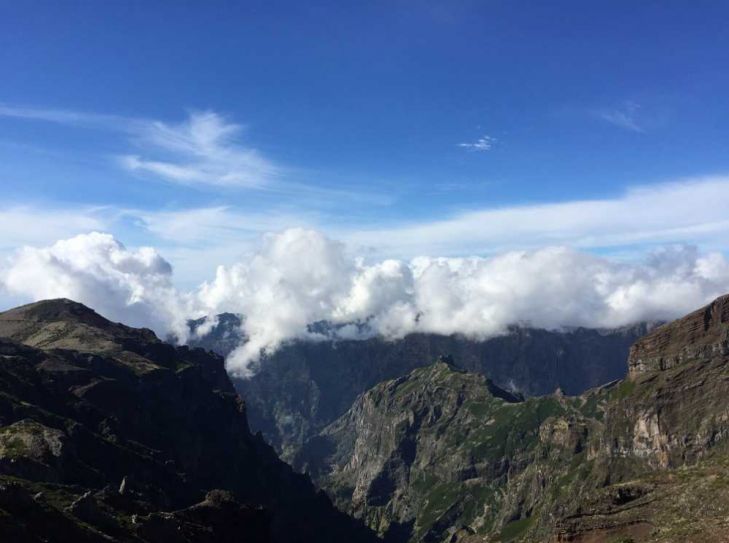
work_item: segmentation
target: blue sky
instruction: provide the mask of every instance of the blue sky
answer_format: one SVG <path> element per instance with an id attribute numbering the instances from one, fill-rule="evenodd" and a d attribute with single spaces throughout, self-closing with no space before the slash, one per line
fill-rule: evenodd
<path id="1" fill-rule="evenodd" d="M 0 7 L 0 218 L 5 226 L 0 248 L 7 255 L 23 244 L 40 246 L 90 230 L 109 231 L 129 246 L 154 245 L 174 264 L 179 283 L 193 285 L 212 275 L 216 264 L 228 264 L 241 257 L 262 233 L 308 225 L 346 242 L 365 255 L 410 257 L 422 254 L 459 256 L 557 244 L 620 257 L 667 244 L 696 244 L 703 250 L 727 251 L 729 188 L 729 72 L 727 66 L 729 7 L 725 2 L 209 2 L 1 2 Z"/>

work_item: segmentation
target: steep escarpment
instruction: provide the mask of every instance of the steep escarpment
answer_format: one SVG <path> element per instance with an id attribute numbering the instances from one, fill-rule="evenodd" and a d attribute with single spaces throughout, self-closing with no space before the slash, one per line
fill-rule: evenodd
<path id="1" fill-rule="evenodd" d="M 304 442 L 346 412 L 359 395 L 380 382 L 401 377 L 443 355 L 452 355 L 461 368 L 488 376 L 503 387 L 530 396 L 547 394 L 559 388 L 570 394 L 579 394 L 590 388 L 626 376 L 629 345 L 650 329 L 651 325 L 642 325 L 614 330 L 577 329 L 566 331 L 553 331 L 515 327 L 505 335 L 481 341 L 455 335 L 412 334 L 398 340 L 389 341 L 381 338 L 353 341 L 293 341 L 265 357 L 255 375 L 248 379 L 235 381 L 235 385 L 247 401 L 250 424 L 254 431 L 261 431 L 267 440 L 289 461 L 294 457 Z M 240 341 L 240 319 L 231 315 L 222 315 L 208 333 L 195 339 L 190 343 L 214 350 L 224 355 Z M 193 326 L 198 328 L 205 323 L 197 321 Z"/>
<path id="2" fill-rule="evenodd" d="M 65 299 L 26 305 L 0 315 L 0 537 L 11 541 L 305 541 L 338 540 L 371 541 L 371 534 L 334 509 L 328 499 L 316 491 L 307 478 L 292 471 L 259 436 L 252 435 L 247 427 L 245 406 L 226 375 L 222 358 L 198 349 L 174 347 L 158 340 L 151 331 L 112 323 L 80 304 Z"/>
<path id="3" fill-rule="evenodd" d="M 349 411 L 307 442 L 298 458 L 298 465 L 312 474 L 338 504 L 393 542 L 524 541 L 584 542 L 643 541 L 659 542 L 726 541 L 729 525 L 729 359 L 724 348 L 727 335 L 726 298 L 721 298 L 706 308 L 653 331 L 634 345 L 629 363 L 633 370 L 628 378 L 572 397 L 560 393 L 524 400 L 506 393 L 479 375 L 468 373 L 442 362 L 414 371 L 407 376 L 380 384 L 360 396 Z"/>
<path id="4" fill-rule="evenodd" d="M 562 515 L 556 525 L 557 541 L 608 541 L 617 534 L 638 541 L 726 541 L 729 533 L 729 481 L 726 469 L 729 463 L 729 357 L 726 347 L 729 330 L 728 296 L 724 296 L 683 318 L 656 329 L 633 345 L 629 361 L 630 373 L 628 378 L 597 397 L 603 412 L 602 427 L 589 439 L 589 456 L 585 478 L 570 490 L 580 501 L 563 500 L 557 509 Z"/>

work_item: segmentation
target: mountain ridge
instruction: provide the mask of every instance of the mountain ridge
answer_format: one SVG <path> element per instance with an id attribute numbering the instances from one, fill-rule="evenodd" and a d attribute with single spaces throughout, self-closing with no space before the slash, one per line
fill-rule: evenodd
<path id="1" fill-rule="evenodd" d="M 67 300 L 53 300 L 29 305 L 0 313 L 0 366 L 0 533 L 19 541 L 178 541 L 229 541 L 294 542 L 319 541 L 322 537 L 366 542 L 375 540 L 368 531 L 339 511 L 307 479 L 279 460 L 274 451 L 248 428 L 245 405 L 227 377 L 222 358 L 203 350 L 165 344 L 150 331 L 110 322 L 88 308 Z"/>

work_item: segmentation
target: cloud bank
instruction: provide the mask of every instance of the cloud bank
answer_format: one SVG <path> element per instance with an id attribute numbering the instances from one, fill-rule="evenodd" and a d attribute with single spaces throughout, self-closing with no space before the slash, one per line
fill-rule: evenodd
<path id="1" fill-rule="evenodd" d="M 548 247 L 536 250 L 506 252 L 492 257 L 447 258 L 421 257 L 410 260 L 383 260 L 369 263 L 350 253 L 346 245 L 315 230 L 291 229 L 264 237 L 257 251 L 234 265 L 218 267 L 215 277 L 191 291 L 181 292 L 173 286 L 171 265 L 153 248 L 128 249 L 108 234 L 93 233 L 62 240 L 48 247 L 24 247 L 2 269 L 2 284 L 8 292 L 35 300 L 63 296 L 88 304 L 112 319 L 152 327 L 160 334 L 174 333 L 185 339 L 185 319 L 228 311 L 246 315 L 242 330 L 249 339 L 229 357 L 228 366 L 233 373 L 246 375 L 263 352 L 270 352 L 285 342 L 297 338 L 322 339 L 307 326 L 322 319 L 340 325 L 336 333 L 343 338 L 359 338 L 374 334 L 396 339 L 412 332 L 457 333 L 480 339 L 506 332 L 509 325 L 517 324 L 554 329 L 573 326 L 614 327 L 642 321 L 675 318 L 729 291 L 729 261 L 720 253 L 701 254 L 691 246 L 672 246 L 649 253 L 641 262 L 620 262 L 564 247 Z"/>

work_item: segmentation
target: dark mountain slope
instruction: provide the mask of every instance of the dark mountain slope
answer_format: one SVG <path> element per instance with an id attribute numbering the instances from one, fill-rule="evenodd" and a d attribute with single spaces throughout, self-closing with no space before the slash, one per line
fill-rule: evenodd
<path id="1" fill-rule="evenodd" d="M 452 355 L 459 367 L 488 376 L 505 388 L 518 390 L 527 396 L 547 394 L 559 388 L 570 394 L 579 394 L 587 389 L 626 376 L 629 346 L 650 328 L 647 324 L 607 331 L 581 329 L 561 332 L 513 327 L 509 334 L 478 342 L 461 336 L 444 336 L 432 334 L 412 334 L 400 340 L 388 341 L 379 338 L 357 341 L 293 341 L 261 361 L 260 368 L 252 378 L 234 381 L 235 386 L 247 400 L 250 423 L 255 432 L 260 430 L 269 442 L 289 460 L 295 456 L 303 442 L 344 413 L 359 395 L 379 382 L 400 377 L 444 355 Z M 225 354 L 240 340 L 239 318 L 223 314 L 209 334 L 191 343 Z"/>
<path id="2" fill-rule="evenodd" d="M 112 323 L 82 305 L 66 300 L 53 300 L 25 306 L 0 314 L 0 441 L 0 540 L 17 541 L 346 541 L 371 541 L 373 536 L 333 508 L 327 498 L 316 491 L 307 478 L 293 472 L 259 436 L 252 435 L 247 427 L 245 406 L 228 379 L 221 358 L 199 349 L 176 348 L 158 340 L 151 331 Z"/>
<path id="3" fill-rule="evenodd" d="M 393 542 L 559 541 L 606 543 L 622 541 L 683 542 L 725 542 L 729 540 L 729 307 L 727 296 L 694 313 L 658 329 L 636 343 L 630 353 L 628 378 L 574 397 L 557 394 L 525 400 L 512 397 L 479 375 L 464 372 L 443 361 L 414 371 L 407 376 L 379 384 L 359 397 L 350 410 L 306 443 L 296 461 L 326 489 L 341 508 L 351 512 Z"/>

